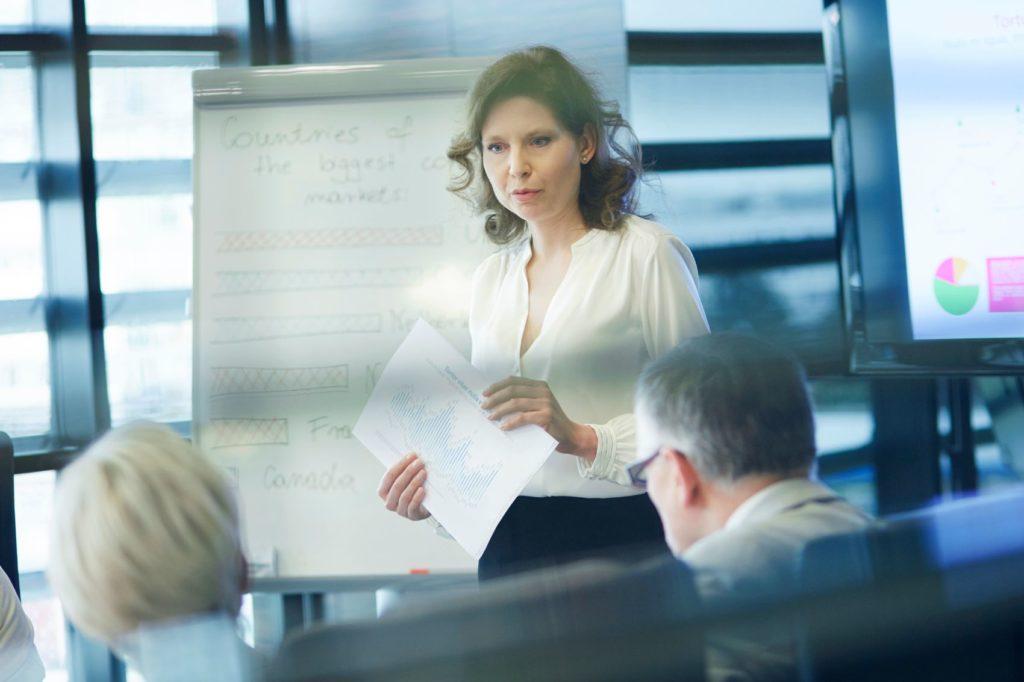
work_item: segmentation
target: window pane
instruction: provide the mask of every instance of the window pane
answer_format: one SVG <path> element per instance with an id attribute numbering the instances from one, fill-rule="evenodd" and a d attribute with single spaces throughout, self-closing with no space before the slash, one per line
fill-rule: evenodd
<path id="1" fill-rule="evenodd" d="M 0 118 L 0 162 L 11 161 L 26 161 L 35 157 L 36 139 L 33 110 L 34 90 L 30 58 L 27 54 L 17 53 L 0 54 L 0 91 L 3 101 L 3 114 Z M 0 24 L 3 18 L 0 13 Z"/>
<path id="2" fill-rule="evenodd" d="M 68 679 L 65 632 L 66 627 L 61 607 L 48 584 L 45 573 L 49 563 L 49 536 L 51 531 L 55 472 L 45 471 L 31 474 L 21 474 L 15 477 L 16 528 L 18 547 L 19 571 L 23 607 L 35 630 L 35 643 L 47 672 L 47 680 Z"/>
<path id="3" fill-rule="evenodd" d="M 31 6 L 32 0 L 3 0 L 0 4 L 0 26 L 24 26 L 32 23 L 32 19 Z M 1 86 L 0 91 L 4 91 Z"/>
<path id="4" fill-rule="evenodd" d="M 851 379 L 817 379 L 810 383 L 815 412 L 818 456 L 826 456 L 831 453 L 863 447 L 870 443 L 873 435 L 874 425 L 871 409 L 869 384 L 867 380 Z"/>
<path id="5" fill-rule="evenodd" d="M 192 238 L 191 195 L 174 194 L 163 196 L 120 196 L 100 197 L 97 203 L 97 214 L 101 253 L 101 286 L 104 294 L 151 290 L 190 289 L 192 277 Z"/>
<path id="6" fill-rule="evenodd" d="M 810 383 L 811 393 L 814 406 L 818 455 L 824 460 L 819 467 L 825 470 L 831 455 L 868 446 L 872 441 L 874 433 L 874 423 L 871 405 L 870 384 L 867 380 L 849 378 L 814 379 Z M 828 467 L 831 471 L 819 471 L 826 483 L 855 505 L 867 512 L 874 514 L 877 508 L 876 490 L 873 463 L 870 457 L 866 456 Z"/>
<path id="7" fill-rule="evenodd" d="M 47 335 L 44 331 L 23 333 L 0 333 L 0 429 L 15 437 L 44 434 L 50 431 L 51 415 L 51 400 L 49 378 L 49 361 Z M 42 309 L 37 311 L 35 323 L 42 329 Z"/>
<path id="8" fill-rule="evenodd" d="M 743 243 L 826 238 L 834 236 L 834 215 L 832 205 L 832 171 L 830 166 L 790 167 L 651 173 L 641 188 L 641 213 L 653 213 L 653 218 L 675 232 L 691 248 L 733 245 Z"/>
<path id="9" fill-rule="evenodd" d="M 0 201 L 0 237 L 2 245 L 0 249 L 0 299 L 23 299 L 34 298 L 43 294 L 44 290 L 42 226 L 40 204 L 36 201 Z"/>
<path id="10" fill-rule="evenodd" d="M 172 2 L 140 2 L 136 0 L 86 0 L 86 12 L 88 23 L 93 26 L 112 26 L 135 27 L 139 26 L 180 27 L 200 27 L 215 28 L 217 23 L 216 0 L 176 0 Z"/>
<path id="11" fill-rule="evenodd" d="M 637 66 L 629 68 L 630 110 L 631 122 L 639 138 L 644 142 L 727 141 L 760 139 L 827 138 L 830 130 L 824 65 L 794 66 L 737 66 L 715 67 Z"/>
<path id="12" fill-rule="evenodd" d="M 152 55 L 95 53 L 91 58 L 94 153 L 96 160 L 187 158 L 192 156 L 192 106 L 191 73 L 196 68 L 217 66 L 216 54 Z"/>
<path id="13" fill-rule="evenodd" d="M 734 331 L 758 334 L 790 349 L 806 362 L 838 362 L 842 356 L 843 350 L 839 313 L 838 267 L 836 263 L 818 264 L 723 273 L 705 273 L 700 276 L 701 297 L 713 331 Z"/>
<path id="14" fill-rule="evenodd" d="M 976 456 L 979 473 L 979 490 L 988 493 L 1011 487 L 1019 487 L 1024 476 L 1019 468 L 1019 462 L 1014 461 L 1012 455 L 999 443 L 980 443 L 976 445 Z"/>
<path id="15" fill-rule="evenodd" d="M 108 382 L 112 422 L 117 425 L 136 419 L 147 419 L 159 421 L 188 421 L 191 417 L 191 321 L 185 318 L 169 322 L 145 324 L 108 324 L 105 334 Z"/>
<path id="16" fill-rule="evenodd" d="M 878 515 L 876 472 L 874 464 L 870 461 L 855 467 L 838 472 L 820 476 L 823 482 L 852 504 L 869 514 Z"/>
<path id="17" fill-rule="evenodd" d="M 761 31 L 765 32 L 784 31 L 821 31 L 822 4 L 820 0 L 773 0 L 769 3 L 759 0 L 715 0 L 711 2 L 666 2 L 662 0 L 623 0 L 626 31 L 693 32 L 709 31 L 730 32 Z"/>
<path id="18" fill-rule="evenodd" d="M 974 401 L 972 420 L 977 446 L 976 454 L 979 472 L 979 489 L 988 492 L 1010 485 L 1019 484 L 1024 477 L 1024 378 L 1003 375 L 1003 377 L 982 377 L 973 379 Z M 949 418 L 947 409 L 945 414 L 940 414 L 940 429 L 948 433 Z"/>
<path id="19" fill-rule="evenodd" d="M 20 474 L 15 477 L 15 497 L 18 562 L 20 574 L 44 572 L 49 564 L 49 535 L 52 518 L 53 493 L 55 482 L 55 471 L 44 471 L 30 474 Z"/>

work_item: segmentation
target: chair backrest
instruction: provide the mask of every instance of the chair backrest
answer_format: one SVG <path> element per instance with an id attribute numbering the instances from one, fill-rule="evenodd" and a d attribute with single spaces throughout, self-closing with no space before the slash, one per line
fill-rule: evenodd
<path id="1" fill-rule="evenodd" d="M 1024 524 L 1011 521 L 1024 518 L 1024 488 L 1015 488 L 1005 492 L 988 496 L 963 499 L 888 518 L 885 522 L 863 531 L 820 539 L 805 546 L 801 560 L 804 585 L 812 591 L 868 583 L 923 572 L 938 572 L 955 567 L 1024 552 Z"/>
<path id="2" fill-rule="evenodd" d="M 830 592 L 838 589 L 868 584 L 874 579 L 875 571 L 871 547 L 872 530 L 866 530 L 820 538 L 811 542 L 803 549 L 800 561 L 801 580 L 804 591 L 813 594 Z"/>
<path id="3" fill-rule="evenodd" d="M 554 680 L 593 679 L 598 671 L 614 671 L 615 660 L 629 654 L 620 643 L 631 636 L 664 646 L 659 636 L 692 623 L 700 605 L 690 570 L 669 556 L 632 568 L 606 562 L 586 562 L 497 581 L 472 594 L 460 594 L 436 603 L 419 602 L 372 623 L 321 626 L 286 640 L 272 665 L 274 679 L 300 680 L 319 679 L 415 679 L 419 680 L 546 679 Z M 652 665 L 680 667 L 700 676 L 703 670 L 703 638 L 683 637 L 663 654 L 672 660 L 646 662 Z"/>
<path id="4" fill-rule="evenodd" d="M 12 441 L 6 433 L 0 431 L 0 566 L 9 579 L 20 596 L 15 518 L 14 481 L 14 453 Z"/>
<path id="5" fill-rule="evenodd" d="M 892 518 L 887 525 L 882 538 L 886 543 L 877 550 L 880 569 L 890 573 L 901 570 L 930 569 L 940 570 L 1014 554 L 1024 551 L 1024 524 L 1016 522 L 1024 517 L 1024 488 L 1017 487 L 997 494 L 963 499 L 939 505 L 929 509 Z"/>
<path id="6" fill-rule="evenodd" d="M 845 592 L 859 596 L 831 615 L 837 620 L 847 620 L 854 625 L 832 627 L 827 618 L 805 623 L 801 639 L 801 665 L 805 678 L 893 678 L 906 675 L 951 680 L 965 673 L 964 662 L 985 659 L 990 679 L 1013 679 L 1021 657 L 1020 641 L 1024 599 L 1024 502 L 1024 491 L 1016 490 L 1001 494 L 957 501 L 891 518 L 880 526 L 858 533 L 824 539 L 808 545 L 803 554 L 803 583 L 810 593 L 828 598 Z M 883 622 L 893 629 L 889 638 L 866 651 L 857 639 L 857 623 L 870 623 L 880 630 Z M 910 639 L 892 623 L 916 630 Z"/>

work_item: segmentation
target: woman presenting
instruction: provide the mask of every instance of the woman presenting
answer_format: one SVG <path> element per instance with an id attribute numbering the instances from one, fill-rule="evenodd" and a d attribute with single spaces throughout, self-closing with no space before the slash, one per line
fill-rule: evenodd
<path id="1" fill-rule="evenodd" d="M 613 103 L 602 102 L 593 84 L 555 48 L 537 47 L 506 55 L 483 72 L 470 95 L 468 131 L 454 141 L 447 155 L 466 172 L 452 190 L 473 200 L 485 217 L 484 232 L 500 248 L 477 268 L 473 278 L 470 309 L 472 364 L 487 374 L 508 377 L 487 388 L 483 406 L 505 431 L 534 423 L 559 441 L 555 452 L 517 498 L 497 528 L 478 565 L 483 580 L 533 567 L 591 557 L 625 546 L 663 541 L 660 521 L 647 496 L 630 487 L 625 467 L 635 459 L 633 390 L 642 367 L 687 337 L 707 333 L 708 327 L 698 294 L 696 266 L 688 247 L 661 226 L 633 215 L 641 167 L 636 139 Z M 378 492 L 388 508 L 414 521 L 430 517 L 424 507 L 426 469 L 414 453 L 387 470 Z M 625 134 L 631 144 L 618 144 L 616 133 Z"/>

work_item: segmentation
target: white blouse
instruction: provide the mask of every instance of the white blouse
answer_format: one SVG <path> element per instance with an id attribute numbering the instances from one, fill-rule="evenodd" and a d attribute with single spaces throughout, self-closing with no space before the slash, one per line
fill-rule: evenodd
<path id="1" fill-rule="evenodd" d="M 656 223 L 632 215 L 618 232 L 591 229 L 572 246 L 572 262 L 551 301 L 539 335 L 520 359 L 521 342 L 528 312 L 528 284 L 525 267 L 533 254 L 529 238 L 503 248 L 483 261 L 474 274 L 469 321 L 472 340 L 472 364 L 489 375 L 502 378 L 511 375 L 546 381 L 569 419 L 593 426 L 598 438 L 597 455 L 592 465 L 579 457 L 555 452 L 521 493 L 527 496 L 621 497 L 639 492 L 630 486 L 626 468 L 636 457 L 635 424 L 632 412 L 635 383 L 644 365 L 688 337 L 709 332 L 698 291 L 696 264 L 689 249 L 679 239 Z"/>

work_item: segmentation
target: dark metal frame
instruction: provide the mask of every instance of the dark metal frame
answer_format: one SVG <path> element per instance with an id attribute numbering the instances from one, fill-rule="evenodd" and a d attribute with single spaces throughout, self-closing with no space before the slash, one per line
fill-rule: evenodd
<path id="1" fill-rule="evenodd" d="M 634 65 L 712 65 L 716 66 L 770 64 L 774 65 L 819 64 L 823 61 L 822 37 L 820 33 L 805 32 L 775 33 L 764 33 L 676 32 L 668 33 L 643 31 L 628 33 L 629 64 Z"/>
<path id="2" fill-rule="evenodd" d="M 770 242 L 735 246 L 707 247 L 694 250 L 699 256 L 702 271 L 719 273 L 742 270 L 801 265 L 834 261 L 836 254 L 836 242 L 831 238 Z"/>
<path id="3" fill-rule="evenodd" d="M 643 159 L 657 171 L 705 170 L 727 168 L 753 168 L 800 165 L 823 165 L 831 163 L 831 152 L 829 141 L 824 139 L 785 139 L 731 142 L 660 143 L 643 145 Z"/>

